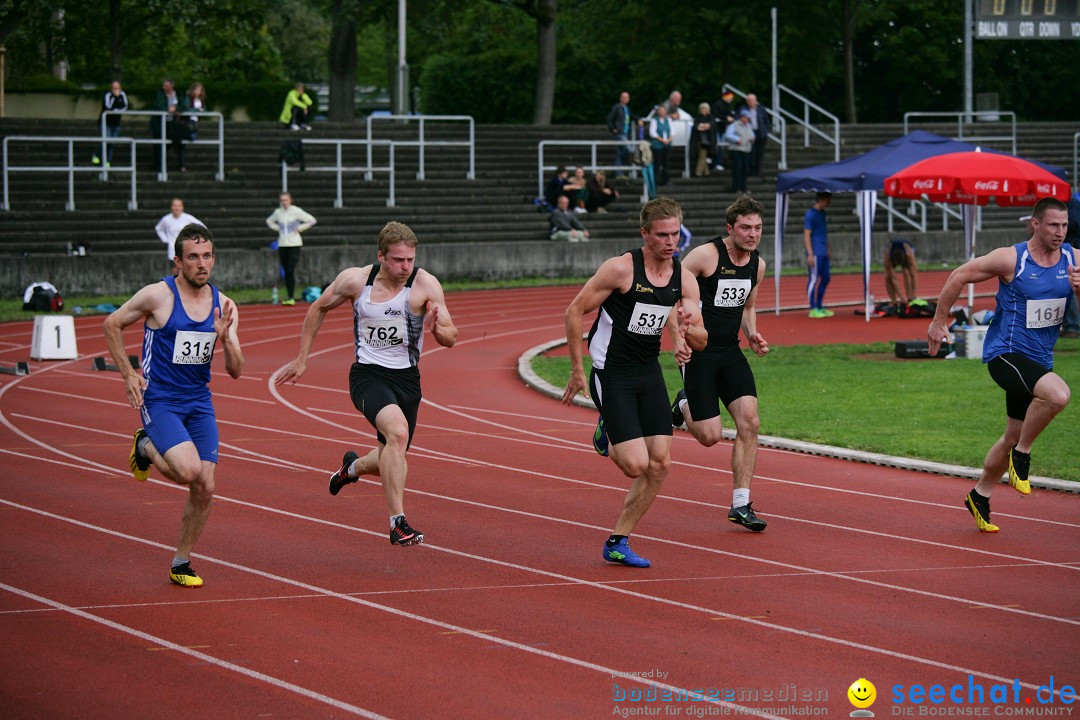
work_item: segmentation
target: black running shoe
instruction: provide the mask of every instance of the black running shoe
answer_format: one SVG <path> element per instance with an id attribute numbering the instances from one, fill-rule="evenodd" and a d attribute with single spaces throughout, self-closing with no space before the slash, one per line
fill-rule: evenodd
<path id="1" fill-rule="evenodd" d="M 729 510 L 728 519 L 732 522 L 740 525 L 754 532 L 761 532 L 766 528 L 767 522 L 757 517 L 752 508 L 752 502 L 744 506 L 737 507 L 733 507 Z"/>
<path id="2" fill-rule="evenodd" d="M 390 543 L 394 545 L 409 546 L 422 543 L 424 539 L 424 534 L 411 528 L 403 516 L 390 532 Z"/>
<path id="3" fill-rule="evenodd" d="M 349 451 L 344 454 L 341 469 L 330 476 L 329 483 L 329 491 L 331 495 L 337 495 L 343 486 L 357 482 L 359 477 L 353 478 L 347 477 L 347 471 L 352 464 L 358 457 L 357 452 Z"/>
<path id="4" fill-rule="evenodd" d="M 677 394 L 671 408 L 671 418 L 673 427 L 681 427 L 685 422 L 685 418 L 680 406 L 681 401 L 686 399 L 687 397 L 685 389 L 680 389 Z"/>
<path id="5" fill-rule="evenodd" d="M 1022 494 L 1030 494 L 1031 490 L 1030 484 L 1028 478 L 1031 458 L 1030 453 L 1023 453 L 1018 451 L 1014 445 L 1009 452 L 1009 478 L 1011 486 Z"/>
<path id="6" fill-rule="evenodd" d="M 990 516 L 989 499 L 978 494 L 973 489 L 965 498 L 965 506 L 972 515 L 980 532 L 991 533 L 995 533 L 999 531 L 999 527 L 990 522 Z"/>

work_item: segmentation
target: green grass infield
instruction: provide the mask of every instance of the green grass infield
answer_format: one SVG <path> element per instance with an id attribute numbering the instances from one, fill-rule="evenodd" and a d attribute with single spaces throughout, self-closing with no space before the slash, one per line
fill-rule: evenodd
<path id="1" fill-rule="evenodd" d="M 1000 437 L 1006 422 L 1004 395 L 978 360 L 896 360 L 891 344 L 879 343 L 866 345 L 774 346 L 763 359 L 744 349 L 754 372 L 758 391 L 762 434 L 900 456 L 980 468 L 987 450 Z M 1033 446 L 1032 474 L 1080 482 L 1080 442 L 1076 436 L 1080 423 L 1080 407 L 1075 399 L 1043 432 Z M 1080 391 L 1080 340 L 1059 340 L 1055 353 L 1055 371 Z M 533 360 L 533 370 L 556 387 L 565 387 L 569 374 L 569 358 L 540 356 Z M 670 352 L 660 355 L 669 394 L 672 399 L 683 383 Z M 724 410 L 724 427 L 733 427 L 730 417 Z"/>

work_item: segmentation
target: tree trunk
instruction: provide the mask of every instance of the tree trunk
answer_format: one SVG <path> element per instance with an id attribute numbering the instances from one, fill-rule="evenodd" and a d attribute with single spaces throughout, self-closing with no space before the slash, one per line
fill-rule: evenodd
<path id="1" fill-rule="evenodd" d="M 357 25 L 354 3 L 344 0 L 334 0 L 332 11 L 332 26 L 328 57 L 328 66 L 330 77 L 329 120 L 336 122 L 352 122 L 355 117 L 355 93 L 357 58 Z"/>
<path id="2" fill-rule="evenodd" d="M 854 58 L 853 41 L 856 10 L 854 6 L 855 0 L 843 0 L 841 17 L 843 50 L 845 70 L 845 101 L 847 122 L 853 124 L 857 122 L 854 76 Z"/>
<path id="3" fill-rule="evenodd" d="M 537 74 L 533 123 L 537 125 L 551 125 L 556 79 L 556 58 L 557 0 L 539 0 L 536 7 L 537 41 Z"/>
<path id="4" fill-rule="evenodd" d="M 111 80 L 119 82 L 122 78 L 122 45 L 123 37 L 121 0 L 109 0 L 109 44 Z"/>

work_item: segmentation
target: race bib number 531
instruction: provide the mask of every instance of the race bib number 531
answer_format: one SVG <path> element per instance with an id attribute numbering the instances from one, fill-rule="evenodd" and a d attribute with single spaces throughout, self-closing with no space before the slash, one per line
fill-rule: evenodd
<path id="1" fill-rule="evenodd" d="M 216 333 L 212 332 L 178 331 L 175 338 L 173 359 L 173 364 L 188 365 L 208 364 L 211 360 L 216 339 Z"/>
<path id="2" fill-rule="evenodd" d="M 672 307 L 640 303 L 635 303 L 628 327 L 629 332 L 641 335 L 660 335 L 672 309 Z"/>

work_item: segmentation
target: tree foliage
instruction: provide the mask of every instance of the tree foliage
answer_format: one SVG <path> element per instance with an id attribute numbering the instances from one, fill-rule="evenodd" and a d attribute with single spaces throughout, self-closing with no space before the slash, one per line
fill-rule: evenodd
<path id="1" fill-rule="evenodd" d="M 962 3 L 931 0 L 745 0 L 739 3 L 705 3 L 681 0 L 559 0 L 554 32 L 555 70 L 550 116 L 554 122 L 600 123 L 621 89 L 630 91 L 632 108 L 643 114 L 677 88 L 688 107 L 718 98 L 725 82 L 769 101 L 771 77 L 770 8 L 777 6 L 779 80 L 845 119 L 867 122 L 898 122 L 907 110 L 961 111 L 963 84 Z M 102 86 L 118 71 L 126 84 L 156 85 L 166 73 L 183 87 L 193 79 L 205 82 L 213 102 L 215 85 L 329 80 L 335 5 L 347 7 L 344 41 L 337 57 L 348 62 L 355 47 L 354 82 L 389 88 L 394 82 L 397 53 L 397 0 L 97 0 L 0 0 L 0 34 L 6 34 L 11 88 L 48 73 L 57 57 L 68 60 L 72 82 Z M 546 119 L 536 13 L 556 3 L 546 0 L 408 0 L 408 52 L 412 84 L 420 88 L 421 109 L 429 113 L 469 113 L 489 122 L 534 122 Z M 975 93 L 998 92 L 1002 109 L 1015 111 L 1022 119 L 1065 120 L 1080 116 L 1080 96 L 1057 89 L 1078 55 L 1076 40 L 1036 41 L 974 41 Z M 109 26 L 119 25 L 120 56 L 110 55 Z M 122 21 L 109 23 L 109 3 L 120 5 Z M 339 83 L 353 82 L 345 72 Z"/>

